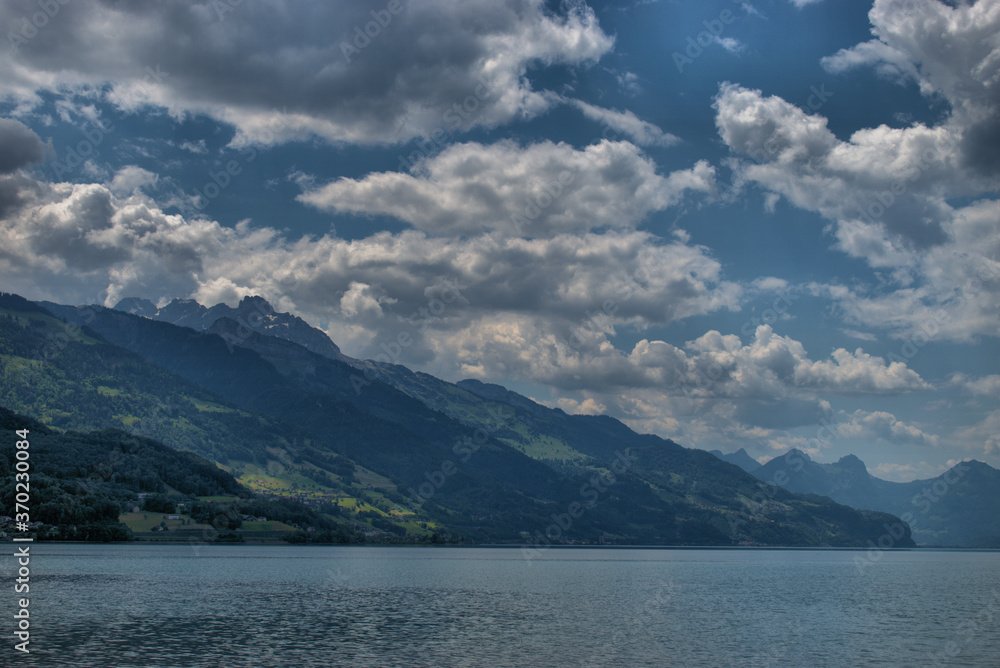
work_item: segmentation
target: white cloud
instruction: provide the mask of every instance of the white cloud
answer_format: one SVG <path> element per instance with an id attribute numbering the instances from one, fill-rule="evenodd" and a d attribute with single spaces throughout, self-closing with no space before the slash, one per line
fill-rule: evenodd
<path id="1" fill-rule="evenodd" d="M 702 249 L 681 241 L 667 244 L 648 233 L 633 231 L 557 235 L 530 240 L 489 233 L 466 238 L 440 239 L 414 230 L 395 235 L 383 232 L 354 242 L 327 236 L 288 241 L 272 228 L 252 226 L 247 220 L 230 229 L 206 219 L 167 215 L 139 190 L 124 188 L 116 191 L 99 184 L 44 184 L 13 175 L 0 184 L 11 191 L 11 210 L 0 230 L 0 265 L 11 289 L 33 296 L 71 302 L 100 301 L 112 304 L 124 296 L 143 296 L 154 300 L 191 295 L 204 303 L 231 300 L 244 294 L 260 294 L 314 322 L 335 321 L 332 332 L 347 351 L 370 356 L 379 352 L 372 331 L 391 337 L 413 327 L 413 316 L 439 298 L 451 280 L 461 295 L 451 299 L 445 312 L 430 319 L 423 341 L 408 352 L 416 359 L 432 359 L 441 332 L 472 332 L 484 318 L 530 318 L 544 334 L 566 338 L 589 310 L 613 301 L 618 321 L 644 327 L 738 306 L 741 288 L 722 279 L 721 266 Z M 453 358 L 456 352 L 445 347 L 438 351 L 443 358 Z M 66 274 L 73 273 L 76 280 L 66 283 Z"/>
<path id="2" fill-rule="evenodd" d="M 848 324 L 890 330 L 893 336 L 967 341 L 979 335 L 997 335 L 1000 307 L 1000 238 L 994 222 L 1000 213 L 1000 201 L 983 198 L 956 208 L 948 200 L 981 196 L 996 189 L 998 180 L 968 166 L 960 151 L 959 129 L 952 124 L 894 129 L 884 126 L 856 131 L 848 141 L 841 141 L 828 129 L 826 118 L 808 114 L 780 98 L 726 83 L 716 99 L 716 122 L 723 140 L 737 153 L 750 158 L 736 162 L 736 182 L 752 182 L 803 209 L 815 211 L 833 221 L 834 247 L 879 269 L 889 270 L 891 280 L 877 290 L 834 285 L 817 287 L 815 291 L 837 301 Z"/>
<path id="3" fill-rule="evenodd" d="M 179 148 L 195 154 L 207 154 L 208 151 L 205 139 L 199 139 L 197 142 L 185 141 L 179 144 Z"/>
<path id="4" fill-rule="evenodd" d="M 841 329 L 842 332 L 849 337 L 861 340 L 873 342 L 878 341 L 878 337 L 873 334 L 850 329 Z"/>
<path id="5" fill-rule="evenodd" d="M 582 401 L 578 401 L 568 398 L 564 398 L 557 401 L 557 406 L 567 413 L 575 415 L 598 415 L 605 414 L 607 410 L 606 406 L 596 401 L 592 398 L 588 398 Z"/>
<path id="6" fill-rule="evenodd" d="M 342 296 L 339 303 L 341 316 L 350 319 L 361 317 L 370 322 L 374 318 L 382 318 L 384 314 L 382 309 L 381 302 L 386 300 L 389 304 L 395 302 L 391 298 L 387 299 L 384 295 L 379 295 L 377 288 L 357 281 L 352 281 Z"/>
<path id="7" fill-rule="evenodd" d="M 456 144 L 416 165 L 412 173 L 387 172 L 370 174 L 360 179 L 343 178 L 302 194 L 299 200 L 322 209 L 344 213 L 373 214 L 393 216 L 431 234 L 465 234 L 491 230 L 510 235 L 545 237 L 600 228 L 631 228 L 651 213 L 677 204 L 687 190 L 709 193 L 714 187 L 714 169 L 702 160 L 691 169 L 674 172 L 664 177 L 656 173 L 656 165 L 631 143 L 602 141 L 581 150 L 547 141 L 522 147 L 506 140 L 489 146 L 476 143 Z"/>
<path id="8" fill-rule="evenodd" d="M 907 445 L 928 446 L 940 446 L 940 438 L 936 435 L 927 433 L 917 426 L 903 422 L 891 413 L 884 411 L 869 412 L 859 409 L 847 416 L 847 420 L 836 424 L 837 435 L 843 438 L 850 438 L 863 440 L 880 439 L 891 443 Z"/>
<path id="9" fill-rule="evenodd" d="M 621 133 L 627 136 L 635 143 L 641 146 L 655 146 L 668 147 L 681 142 L 679 138 L 664 131 L 656 125 L 640 119 L 631 111 L 620 111 L 602 108 L 579 100 L 571 99 L 564 100 L 579 109 L 587 118 L 602 124 L 615 133 Z"/>
<path id="10" fill-rule="evenodd" d="M 737 39 L 730 37 L 726 37 L 714 36 L 714 42 L 722 47 L 730 53 L 737 55 L 745 51 L 747 47 L 744 43 Z"/>
<path id="11" fill-rule="evenodd" d="M 977 423 L 957 430 L 954 436 L 954 444 L 963 448 L 977 457 L 985 459 L 995 459 L 1000 453 L 1000 409 L 993 409 L 984 415 L 983 419 Z"/>
<path id="12" fill-rule="evenodd" d="M 110 185 L 110 189 L 118 196 L 127 196 L 140 189 L 146 186 L 154 185 L 159 181 L 159 176 L 148 170 L 134 165 L 128 165 L 118 170 L 114 176 Z"/>
<path id="13" fill-rule="evenodd" d="M 897 482 L 910 482 L 914 480 L 928 479 L 938 476 L 950 467 L 934 466 L 925 461 L 903 464 L 883 462 L 870 467 L 869 471 L 875 476 L 882 479 Z"/>
<path id="14" fill-rule="evenodd" d="M 1000 396 L 1000 375 L 996 374 L 984 376 L 976 378 L 971 378 L 964 374 L 958 373 L 953 375 L 950 380 L 951 384 L 961 387 L 975 395 L 994 397 Z"/>
<path id="15" fill-rule="evenodd" d="M 996 175 L 1000 167 L 1000 160 L 993 149 L 1000 135 L 1000 3 L 988 0 L 945 4 L 937 0 L 877 0 L 869 14 L 876 39 L 842 50 L 822 62 L 830 72 L 842 72 L 855 67 L 870 65 L 887 74 L 916 81 L 925 95 L 940 95 L 949 102 L 952 112 L 951 125 L 961 137 L 961 155 L 964 166 Z"/>

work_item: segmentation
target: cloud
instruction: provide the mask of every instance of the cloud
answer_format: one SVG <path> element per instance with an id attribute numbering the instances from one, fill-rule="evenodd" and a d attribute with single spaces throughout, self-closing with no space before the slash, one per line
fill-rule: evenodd
<path id="1" fill-rule="evenodd" d="M 879 463 L 869 468 L 872 474 L 882 479 L 897 482 L 908 482 L 927 479 L 938 476 L 949 467 L 932 465 L 925 461 L 917 463 L 900 464 L 885 462 Z"/>
<path id="2" fill-rule="evenodd" d="M 0 228 L 0 270 L 9 278 L 6 288 L 29 296 L 73 303 L 102 302 L 109 305 L 128 295 L 155 300 L 186 295 L 210 304 L 256 294 L 325 327 L 348 354 L 363 357 L 383 356 L 405 332 L 410 343 L 388 360 L 414 365 L 456 381 L 459 377 L 515 378 L 556 388 L 573 401 L 566 409 L 588 413 L 606 409 L 639 429 L 701 442 L 709 437 L 734 444 L 767 437 L 779 429 L 811 424 L 823 410 L 822 393 L 850 396 L 907 393 L 927 386 L 905 363 L 890 363 L 860 351 L 837 350 L 826 359 L 811 359 L 801 343 L 761 326 L 750 344 L 712 330 L 679 348 L 665 341 L 642 339 L 629 352 L 616 349 L 610 338 L 621 328 L 643 329 L 717 311 L 738 309 L 743 289 L 723 278 L 721 265 L 701 247 L 689 245 L 682 235 L 672 244 L 637 230 L 612 230 L 526 239 L 494 233 L 443 239 L 420 231 L 384 232 L 352 241 L 326 236 L 286 240 L 274 229 L 243 222 L 230 229 L 208 219 L 164 214 L 140 189 L 115 191 L 102 184 L 42 184 L 22 178 L 21 204 Z M 764 279 L 757 288 L 783 286 L 780 280 Z M 897 425 L 895 438 L 917 438 Z"/>
<path id="3" fill-rule="evenodd" d="M 940 446 L 940 437 L 927 433 L 918 427 L 899 420 L 891 413 L 883 411 L 869 412 L 859 409 L 846 416 L 847 420 L 837 423 L 835 429 L 839 437 L 863 440 L 879 439 L 896 444 L 924 446 Z"/>
<path id="4" fill-rule="evenodd" d="M 1000 159 L 993 148 L 1000 137 L 1000 5 L 986 0 L 946 4 L 936 0 L 876 0 L 869 16 L 876 39 L 843 50 L 823 60 L 824 67 L 830 72 L 842 72 L 861 66 L 874 66 L 879 71 L 897 78 L 917 81 L 924 95 L 939 95 L 948 101 L 952 111 L 951 123 L 961 138 L 959 148 L 963 166 L 985 174 L 996 175 L 1000 172 Z"/>
<path id="5" fill-rule="evenodd" d="M 558 407 L 570 414 L 577 415 L 601 415 L 606 413 L 607 408 L 590 397 L 582 401 L 578 401 L 567 398 L 558 400 Z"/>
<path id="6" fill-rule="evenodd" d="M 841 331 L 847 336 L 861 340 L 873 342 L 878 341 L 878 337 L 873 334 L 850 329 L 842 329 Z"/>
<path id="7" fill-rule="evenodd" d="M 48 184 L 10 176 L 5 182 L 13 189 L 16 203 L 0 229 L 0 267 L 10 279 L 8 289 L 60 301 L 98 301 L 110 304 L 125 296 L 143 296 L 154 300 L 189 295 L 209 304 L 258 293 L 314 322 L 334 321 L 332 333 L 346 349 L 371 356 L 378 352 L 373 330 L 394 338 L 399 331 L 412 331 L 420 310 L 435 307 L 449 284 L 461 298 L 452 297 L 444 314 L 435 314 L 420 331 L 428 340 L 410 350 L 415 359 L 433 359 L 434 340 L 442 331 L 472 331 L 484 317 L 531 318 L 550 336 L 567 337 L 588 311 L 614 299 L 620 322 L 645 327 L 738 306 L 741 288 L 722 279 L 720 264 L 703 248 L 680 242 L 666 243 L 646 232 L 625 230 L 578 234 L 558 234 L 530 240 L 489 233 L 463 238 L 440 239 L 416 230 L 393 234 L 382 232 L 353 242 L 329 236 L 288 241 L 273 228 L 252 226 L 247 220 L 230 229 L 206 218 L 166 214 L 134 184 L 152 181 L 150 174 L 128 169 L 116 179 L 121 189 L 99 184 Z M 453 357 L 454 351 L 441 347 L 442 357 Z"/>
<path id="8" fill-rule="evenodd" d="M 680 142 L 680 138 L 665 132 L 654 124 L 641 120 L 632 112 L 627 110 L 623 112 L 595 106 L 579 100 L 573 100 L 567 99 L 566 102 L 576 107 L 589 119 L 600 123 L 616 133 L 621 133 L 629 137 L 632 141 L 640 146 L 654 146 L 667 147 L 672 146 Z"/>
<path id="9" fill-rule="evenodd" d="M 22 123 L 16 120 L 5 118 L 0 118 L 0 175 L 12 173 L 20 169 L 42 162 L 45 155 L 45 146 L 39 137 L 30 129 Z"/>
<path id="10" fill-rule="evenodd" d="M 736 152 L 751 159 L 739 165 L 740 176 L 782 196 L 800 208 L 816 211 L 829 219 L 864 224 L 896 244 L 897 251 L 923 250 L 947 240 L 945 226 L 953 213 L 944 196 L 977 195 L 993 185 L 964 171 L 954 155 L 954 136 L 944 127 L 930 128 L 919 125 L 903 130 L 883 126 L 858 131 L 843 143 L 828 129 L 826 117 L 808 114 L 780 98 L 732 84 L 723 84 L 715 101 L 717 127 L 723 140 Z M 850 247 L 849 232 L 844 232 L 846 247 Z"/>
<path id="11" fill-rule="evenodd" d="M 738 55 L 746 51 L 747 45 L 736 38 L 715 36 L 714 38 L 714 42 L 722 47 L 731 54 Z"/>
<path id="12" fill-rule="evenodd" d="M 442 333 L 441 349 L 457 351 L 461 362 L 478 365 L 494 377 L 510 375 L 569 391 L 590 391 L 589 397 L 598 397 L 596 388 L 603 388 L 601 403 L 612 404 L 611 396 L 648 388 L 658 395 L 696 402 L 726 399 L 755 403 L 757 411 L 776 401 L 775 409 L 788 413 L 797 398 L 806 400 L 802 407 L 815 412 L 819 394 L 837 394 L 852 396 L 906 393 L 931 387 L 903 363 L 891 363 L 858 350 L 852 353 L 839 348 L 826 360 L 811 360 L 800 342 L 775 334 L 769 326 L 758 327 L 754 341 L 744 347 L 737 336 L 710 331 L 681 348 L 664 341 L 641 339 L 628 353 L 616 349 L 609 341 L 617 323 L 609 317 L 591 325 L 585 335 L 577 325 L 567 336 L 552 328 L 552 323 L 529 314 L 481 317 L 469 328 Z M 767 415 L 758 415 L 756 420 L 768 420 Z"/>
<path id="13" fill-rule="evenodd" d="M 866 261 L 873 269 L 888 270 L 887 281 L 876 289 L 833 285 L 816 287 L 816 293 L 836 300 L 848 324 L 888 330 L 898 338 L 915 337 L 967 341 L 981 335 L 995 335 L 998 330 L 996 313 L 1000 312 L 1000 238 L 994 222 L 1000 213 L 1000 202 L 982 196 L 997 190 L 998 181 L 964 165 L 954 124 L 929 127 L 918 124 L 900 130 L 884 126 L 856 131 L 847 142 L 839 140 L 828 128 L 825 117 L 808 114 L 780 98 L 731 84 L 722 84 L 715 105 L 719 135 L 741 159 L 735 161 L 735 182 L 752 182 L 803 209 L 817 212 L 830 220 L 834 248 Z M 966 204 L 951 204 L 964 198 Z"/>
<path id="14" fill-rule="evenodd" d="M 128 195 L 137 190 L 146 186 L 155 185 L 159 180 L 159 176 L 152 172 L 134 165 L 128 165 L 118 170 L 112 180 L 110 187 L 113 192 L 118 195 Z"/>
<path id="15" fill-rule="evenodd" d="M 602 31 L 592 10 L 581 2 L 566 3 L 561 14 L 552 13 L 542 0 L 425 0 L 401 3 L 399 13 L 342 0 L 312 4 L 283 0 L 232 6 L 213 0 L 122 3 L 99 0 L 74 0 L 16 53 L 2 52 L 0 63 L 6 74 L 0 91 L 28 105 L 38 101 L 39 90 L 72 90 L 81 94 L 104 95 L 124 110 L 132 111 L 148 104 L 165 108 L 176 117 L 202 113 L 237 128 L 236 143 L 273 143 L 316 136 L 335 143 L 390 144 L 430 135 L 435 129 L 456 130 L 494 126 L 538 114 L 551 106 L 550 98 L 533 89 L 526 76 L 529 67 L 593 64 L 612 48 L 614 40 Z M 39 8 L 28 0 L 14 0 L 0 5 L 0 24 L 10 25 Z"/>
<path id="16" fill-rule="evenodd" d="M 950 380 L 950 384 L 960 387 L 975 395 L 993 397 L 1000 396 L 1000 375 L 996 374 L 984 376 L 976 378 L 971 378 L 964 374 L 955 373 Z"/>
<path id="17" fill-rule="evenodd" d="M 199 139 L 197 142 L 185 141 L 179 144 L 179 148 L 195 154 L 207 154 L 208 152 L 205 139 Z"/>
<path id="18" fill-rule="evenodd" d="M 656 173 L 656 164 L 631 143 L 603 141 L 580 150 L 563 143 L 542 142 L 523 147 L 507 140 L 489 146 L 476 143 L 455 144 L 418 164 L 410 173 L 388 172 L 370 174 L 360 179 L 343 178 L 303 193 L 299 200 L 321 209 L 341 213 L 387 215 L 404 221 L 428 233 L 438 235 L 467 234 L 491 230 L 507 235 L 540 237 L 605 228 L 632 228 L 650 213 L 676 205 L 688 190 L 709 193 L 714 189 L 714 169 L 702 160 L 690 169 L 674 172 L 664 177 Z"/>

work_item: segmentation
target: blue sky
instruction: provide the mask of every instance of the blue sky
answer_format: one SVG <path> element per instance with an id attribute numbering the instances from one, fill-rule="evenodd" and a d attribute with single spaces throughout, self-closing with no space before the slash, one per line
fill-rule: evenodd
<path id="1" fill-rule="evenodd" d="M 566 412 L 613 414 L 633 427 L 696 447 L 746 450 L 762 460 L 797 446 L 823 462 L 854 452 L 879 476 L 899 480 L 933 476 L 960 459 L 975 458 L 1000 466 L 1000 329 L 1000 2 L 755 0 L 561 3 L 526 0 L 391 2 L 75 1 L 43 7 L 30 0 L 13 0 L 0 9 L 8 40 L 0 55 L 0 256 L 5 288 L 35 299 L 112 305 L 125 296 L 233 303 L 255 293 L 323 328 L 350 355 L 395 361 L 451 380 L 472 377 L 503 384 Z"/>

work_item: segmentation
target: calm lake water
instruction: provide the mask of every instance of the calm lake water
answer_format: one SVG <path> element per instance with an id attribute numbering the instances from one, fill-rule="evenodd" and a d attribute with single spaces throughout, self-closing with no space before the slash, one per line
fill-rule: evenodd
<path id="1" fill-rule="evenodd" d="M 1000 553 L 917 551 L 883 553 L 875 563 L 858 551 L 574 549 L 551 549 L 528 561 L 518 549 L 259 546 L 32 545 L 30 657 L 13 651 L 13 587 L 3 586 L 0 666 L 157 667 L 504 666 L 1000 666 Z M 12 557 L 0 564 L 5 580 L 13 581 Z"/>

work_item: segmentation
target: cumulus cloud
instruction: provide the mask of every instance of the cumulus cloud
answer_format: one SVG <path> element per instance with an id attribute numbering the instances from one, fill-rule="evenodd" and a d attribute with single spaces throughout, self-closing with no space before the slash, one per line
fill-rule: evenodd
<path id="1" fill-rule="evenodd" d="M 801 208 L 817 212 L 831 220 L 835 247 L 877 269 L 889 270 L 894 289 L 875 292 L 831 286 L 825 294 L 839 300 L 845 314 L 857 324 L 888 328 L 899 337 L 925 336 L 965 340 L 982 334 L 997 335 L 998 290 L 996 266 L 1000 243 L 995 224 L 999 203 L 985 198 L 963 206 L 953 202 L 990 196 L 1000 188 L 995 138 L 1000 136 L 1000 4 L 990 2 L 946 4 L 937 0 L 877 0 L 869 14 L 875 38 L 825 58 L 822 65 L 832 73 L 841 73 L 868 65 L 895 79 L 916 81 L 924 94 L 946 100 L 951 113 L 933 128 L 919 123 L 903 128 L 880 127 L 860 129 L 843 142 L 828 129 L 825 117 L 809 114 L 782 99 L 731 84 L 721 86 L 716 105 L 719 134 L 742 159 L 736 168 L 738 181 L 753 183 Z"/>
<path id="2" fill-rule="evenodd" d="M 896 444 L 926 446 L 936 446 L 940 444 L 940 440 L 938 436 L 926 432 L 917 426 L 899 420 L 891 413 L 884 411 L 869 412 L 859 409 L 846 416 L 846 420 L 838 423 L 835 428 L 838 436 L 845 438 L 862 439 L 879 439 Z"/>
<path id="3" fill-rule="evenodd" d="M 714 189 L 714 169 L 704 161 L 666 176 L 657 175 L 656 164 L 631 143 L 603 141 L 580 150 L 563 143 L 542 142 L 523 147 L 507 140 L 490 146 L 477 143 L 456 144 L 418 164 L 410 173 L 393 172 L 373 173 L 359 179 L 343 178 L 301 194 L 300 200 L 318 208 L 341 213 L 389 215 L 431 234 L 464 234 L 493 230 L 504 234 L 543 237 L 602 228 L 630 228 L 651 213 L 677 204 L 686 191 L 709 193 Z"/>
<path id="4" fill-rule="evenodd" d="M 583 413 L 610 411 L 638 429 L 698 441 L 745 443 L 747 438 L 765 438 L 776 430 L 808 424 L 825 408 L 820 394 L 894 394 L 923 389 L 927 384 L 903 363 L 891 363 L 860 351 L 837 350 L 826 359 L 810 358 L 801 343 L 762 325 L 749 345 L 713 330 L 679 348 L 664 341 L 642 339 L 629 352 L 617 350 L 610 340 L 618 328 L 663 325 L 689 317 L 739 307 L 742 288 L 724 280 L 720 263 L 681 237 L 671 244 L 636 230 L 557 235 L 533 240 L 490 233 L 459 239 L 434 238 L 420 231 L 384 232 L 352 241 L 327 236 L 289 241 L 273 229 L 243 222 L 230 229 L 208 219 L 164 214 L 140 189 L 120 195 L 104 184 L 34 184 L 21 195 L 25 203 L 0 226 L 0 268 L 9 279 L 6 289 L 60 301 L 114 303 L 125 295 L 161 299 L 186 295 L 211 304 L 257 293 L 313 322 L 322 323 L 349 355 L 377 358 L 405 333 L 410 344 L 389 360 L 419 366 L 445 377 L 517 378 L 557 388 L 573 401 L 564 408 Z M 893 438 L 917 438 L 898 425 Z M 760 285 L 780 288 L 781 281 L 765 278 Z"/>
<path id="5" fill-rule="evenodd" d="M 991 184 L 963 172 L 954 153 L 954 136 L 944 127 L 915 126 L 904 130 L 882 127 L 857 131 L 847 142 L 839 141 L 827 126 L 827 118 L 809 114 L 780 98 L 732 84 L 723 84 L 716 100 L 716 123 L 722 138 L 734 151 L 751 159 L 740 166 L 741 176 L 787 198 L 795 206 L 816 211 L 833 220 L 863 224 L 897 244 L 897 253 L 941 244 L 948 238 L 944 226 L 954 213 L 944 196 L 979 194 Z M 850 231 L 845 231 L 845 248 L 864 252 L 864 247 L 851 246 Z"/>
<path id="6" fill-rule="evenodd" d="M 190 295 L 208 304 L 259 293 L 317 323 L 339 316 L 334 335 L 349 350 L 373 356 L 379 349 L 370 332 L 384 330 L 386 337 L 414 327 L 414 317 L 430 322 L 428 338 L 438 330 L 464 331 L 485 314 L 503 318 L 529 314 L 565 339 L 587 311 L 613 300 L 621 322 L 646 326 L 739 306 L 740 287 L 722 279 L 720 264 L 703 249 L 680 241 L 667 244 L 650 234 L 631 230 L 559 235 L 527 240 L 489 232 L 468 238 L 440 239 L 415 230 L 394 234 L 383 232 L 353 242 L 328 236 L 288 241 L 272 228 L 252 226 L 247 220 L 230 229 L 205 218 L 165 214 L 141 189 L 91 184 L 46 184 L 20 178 L 11 182 L 19 202 L 0 230 L 4 274 L 13 278 L 10 289 L 71 301 L 99 299 L 112 305 L 120 297 L 136 295 L 156 299 Z M 438 314 L 439 300 L 444 290 L 451 290 L 446 311 Z M 431 356 L 430 342 L 407 352 Z M 436 310 L 428 320 L 417 315 L 431 305 Z M 135 173 L 140 183 L 151 180 L 148 174 Z M 339 304 L 339 314 L 330 313 L 330 303 Z"/>
<path id="7" fill-rule="evenodd" d="M 859 66 L 872 65 L 884 73 L 916 81 L 925 95 L 941 95 L 949 102 L 953 114 L 952 121 L 961 137 L 961 156 L 964 165 L 993 175 L 1000 172 L 1000 159 L 993 148 L 1000 137 L 1000 4 L 986 0 L 947 4 L 938 0 L 876 0 L 869 16 L 876 39 L 843 50 L 825 59 L 822 64 L 831 72 L 841 72 Z"/>
<path id="8" fill-rule="evenodd" d="M 477 126 L 489 127 L 542 112 L 551 105 L 551 97 L 533 89 L 526 76 L 529 66 L 580 65 L 595 62 L 612 48 L 613 40 L 601 30 L 592 10 L 583 3 L 567 3 L 561 14 L 552 13 L 542 0 L 425 0 L 401 3 L 398 13 L 345 0 L 308 4 L 286 0 L 232 6 L 211 0 L 126 3 L 97 0 L 76 0 L 61 7 L 59 15 L 15 53 L 4 50 L 0 63 L 6 74 L 0 91 L 31 105 L 39 90 L 70 89 L 104 95 L 127 111 L 149 104 L 167 108 L 172 115 L 205 114 L 236 127 L 238 142 L 268 143 L 316 136 L 334 142 L 372 144 L 400 142 L 432 133 L 435 129 L 462 130 Z M 14 0 L 0 4 L 0 24 L 11 25 L 39 9 L 32 0 Z"/>
<path id="9" fill-rule="evenodd" d="M 890 363 L 859 350 L 835 350 L 827 360 L 811 360 L 800 341 L 775 334 L 768 325 L 758 327 L 754 341 L 744 346 L 736 335 L 725 335 L 713 330 L 679 348 L 664 341 L 642 339 L 628 353 L 617 350 L 608 340 L 616 324 L 607 318 L 607 331 L 591 332 L 591 340 L 583 340 L 578 329 L 565 336 L 547 329 L 550 324 L 525 315 L 518 317 L 483 317 L 469 330 L 451 331 L 442 336 L 442 347 L 459 351 L 463 361 L 484 366 L 495 375 L 512 374 L 566 390 L 591 390 L 602 387 L 611 393 L 644 388 L 690 401 L 730 399 L 766 402 L 790 401 L 807 396 L 814 411 L 819 393 L 851 395 L 906 393 L 931 387 L 915 372 L 899 361 Z"/>
<path id="10" fill-rule="evenodd" d="M 740 158 L 735 165 L 736 181 L 752 183 L 788 199 L 793 205 L 819 213 L 834 222 L 829 228 L 836 249 L 866 261 L 872 268 L 889 271 L 887 283 L 875 289 L 834 285 L 816 287 L 816 292 L 837 301 L 848 323 L 889 330 L 895 336 L 967 341 L 980 335 L 997 335 L 1000 306 L 1000 237 L 994 224 L 1000 212 L 1000 201 L 981 197 L 998 189 L 997 180 L 967 166 L 960 149 L 961 127 L 951 122 L 932 127 L 918 124 L 900 130 L 885 126 L 859 130 L 844 142 L 831 133 L 823 116 L 808 114 L 782 99 L 736 85 L 723 84 L 716 100 L 716 123 L 721 137 Z M 964 205 L 951 204 L 959 197 L 974 200 Z"/>
<path id="11" fill-rule="evenodd" d="M 133 165 L 129 165 L 118 170 L 114 176 L 110 185 L 110 189 L 117 195 L 128 195 L 146 186 L 155 185 L 159 180 L 159 176 L 152 172 L 143 168 Z"/>

